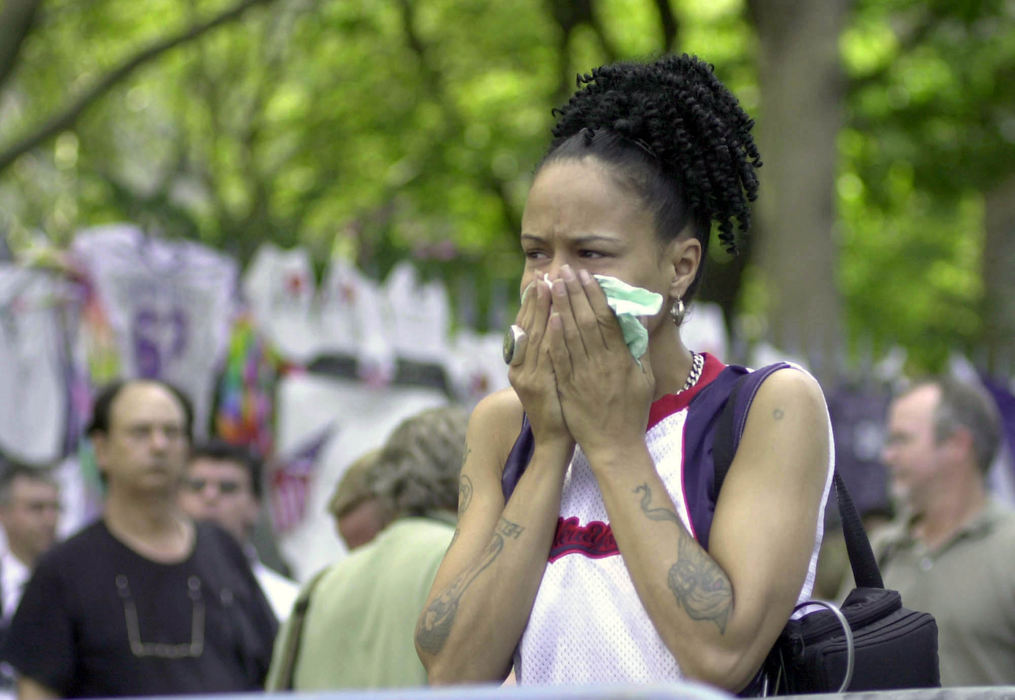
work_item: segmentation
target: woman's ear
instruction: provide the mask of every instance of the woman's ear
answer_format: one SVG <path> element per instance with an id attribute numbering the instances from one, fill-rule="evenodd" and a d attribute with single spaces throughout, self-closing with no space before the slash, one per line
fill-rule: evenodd
<path id="1" fill-rule="evenodd" d="M 671 242 L 668 247 L 668 260 L 673 272 L 670 287 L 670 295 L 672 299 L 679 299 L 683 297 L 693 281 L 701 264 L 702 248 L 700 241 L 693 236 L 679 238 Z"/>

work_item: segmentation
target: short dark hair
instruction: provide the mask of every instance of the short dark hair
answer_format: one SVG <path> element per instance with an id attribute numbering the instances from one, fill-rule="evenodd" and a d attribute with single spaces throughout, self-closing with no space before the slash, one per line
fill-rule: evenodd
<path id="1" fill-rule="evenodd" d="M 58 489 L 58 484 L 52 475 L 51 468 L 30 466 L 21 462 L 0 457 L 0 505 L 7 505 L 10 501 L 14 482 L 20 478 L 46 483 Z"/>
<path id="2" fill-rule="evenodd" d="M 219 461 L 227 461 L 239 464 L 246 470 L 249 476 L 253 493 L 256 499 L 260 502 L 263 493 L 262 474 L 262 463 L 252 450 L 245 446 L 230 443 L 220 438 L 213 438 L 193 444 L 188 457 L 188 467 L 191 462 L 201 458 Z"/>
<path id="3" fill-rule="evenodd" d="M 674 241 L 690 224 L 702 247 L 702 263 L 695 278 L 685 294 L 685 300 L 692 298 L 700 283 L 713 222 L 717 223 L 720 241 L 731 254 L 738 251 L 738 234 L 746 235 L 750 225 L 750 202 L 757 197 L 758 181 L 755 171 L 762 163 L 750 132 L 754 124 L 728 89 L 716 77 L 712 66 L 691 55 L 667 55 L 651 63 L 622 62 L 600 67 L 578 78 L 578 89 L 566 105 L 552 112 L 557 118 L 552 141 L 540 167 L 555 161 L 593 156 L 613 167 L 611 174 L 638 194 L 654 214 L 657 235 L 662 242 Z"/>
<path id="4" fill-rule="evenodd" d="M 191 402 L 183 392 L 172 384 L 164 380 L 147 378 L 137 378 L 135 379 L 118 379 L 104 386 L 97 395 L 93 403 L 92 416 L 85 432 L 89 436 L 99 433 L 108 434 L 110 427 L 112 406 L 119 395 L 127 386 L 142 383 L 153 383 L 163 387 L 176 397 L 184 411 L 184 430 L 188 441 L 192 439 L 193 421 L 193 410 Z"/>
<path id="5" fill-rule="evenodd" d="M 988 472 L 999 449 L 1001 440 L 1001 422 L 996 402 L 982 386 L 947 375 L 939 375 L 920 379 L 905 389 L 903 396 L 923 386 L 933 386 L 939 389 L 939 399 L 934 411 L 934 434 L 936 442 L 940 443 L 948 438 L 960 427 L 968 430 L 972 438 L 974 457 L 978 467 L 984 475 Z"/>

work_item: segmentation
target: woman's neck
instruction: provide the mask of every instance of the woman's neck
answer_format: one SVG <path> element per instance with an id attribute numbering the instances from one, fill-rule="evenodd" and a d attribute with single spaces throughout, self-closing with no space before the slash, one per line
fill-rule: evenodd
<path id="1" fill-rule="evenodd" d="M 666 395 L 678 392 L 683 386 L 691 370 L 692 364 L 692 353 L 684 345 L 676 328 L 670 324 L 657 329 L 650 341 L 647 357 L 652 369 L 655 380 L 655 388 L 654 401 Z"/>

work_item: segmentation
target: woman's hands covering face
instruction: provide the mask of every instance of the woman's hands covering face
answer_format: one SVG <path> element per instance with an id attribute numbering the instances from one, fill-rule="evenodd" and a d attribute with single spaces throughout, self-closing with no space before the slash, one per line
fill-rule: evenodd
<path id="1" fill-rule="evenodd" d="M 589 454 L 600 448 L 610 448 L 643 440 L 655 383 L 647 355 L 641 363 L 634 360 L 625 342 L 615 315 L 607 304 L 606 296 L 594 278 L 582 269 L 577 274 L 565 264 L 558 279 L 553 281 L 550 291 L 550 306 L 545 335 L 539 340 L 548 355 L 556 384 L 556 392 L 564 422 L 573 439 Z"/>
<path id="2" fill-rule="evenodd" d="M 524 352 L 521 362 L 516 361 L 508 367 L 508 378 L 522 404 L 530 422 L 537 443 L 545 440 L 564 443 L 568 451 L 573 447 L 573 439 L 565 423 L 561 409 L 556 382 L 546 340 L 546 330 L 551 311 L 550 289 L 542 279 L 529 284 L 525 294 L 515 322 L 525 333 L 524 349 L 519 348 L 518 352 Z"/>

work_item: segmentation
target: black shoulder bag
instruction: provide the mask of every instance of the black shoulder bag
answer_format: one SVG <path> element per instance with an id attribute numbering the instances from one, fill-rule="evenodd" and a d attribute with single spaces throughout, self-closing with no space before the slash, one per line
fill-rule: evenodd
<path id="1" fill-rule="evenodd" d="M 849 559 L 856 586 L 839 607 L 824 601 L 806 601 L 794 609 L 820 608 L 789 620 L 765 661 L 758 678 L 748 689 L 754 694 L 769 695 L 940 687 L 937 624 L 931 614 L 904 609 L 899 592 L 885 588 L 878 566 L 858 513 L 837 470 L 833 484 L 836 494 Z M 734 426 L 734 413 L 740 388 L 748 374 L 737 381 L 718 420 L 713 451 L 715 486 L 713 492 L 717 493 L 728 470 L 741 436 Z"/>

